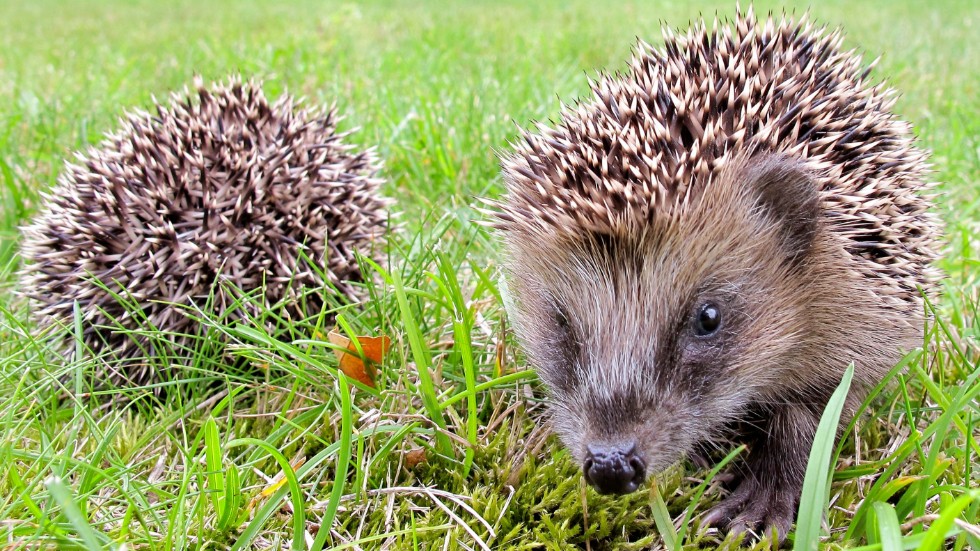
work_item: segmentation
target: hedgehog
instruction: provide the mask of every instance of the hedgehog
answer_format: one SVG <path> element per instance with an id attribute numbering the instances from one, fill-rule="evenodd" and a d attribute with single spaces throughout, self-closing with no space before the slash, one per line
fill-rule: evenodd
<path id="1" fill-rule="evenodd" d="M 942 228 L 930 209 L 934 194 L 924 151 L 917 148 L 909 125 L 892 114 L 895 94 L 882 83 L 872 83 L 858 53 L 843 50 L 841 33 L 786 15 L 757 19 L 750 9 L 709 27 L 702 18 L 685 33 L 665 30 L 662 50 L 640 42 L 625 72 L 590 79 L 591 96 L 563 107 L 558 121 L 526 131 L 501 159 L 506 191 L 486 209 L 500 239 L 512 320 L 521 344 L 548 389 L 552 427 L 582 469 L 586 481 L 600 493 L 625 494 L 643 486 L 650 474 L 737 438 L 748 445 L 748 455 L 733 473 L 732 491 L 701 520 L 728 532 L 784 538 L 792 526 L 813 436 L 821 414 L 850 363 L 856 370 L 844 417 L 848 421 L 866 394 L 923 337 L 925 299 L 934 293 L 939 275 L 933 265 Z"/>
<path id="2" fill-rule="evenodd" d="M 379 194 L 379 162 L 372 150 L 356 151 L 337 130 L 338 112 L 298 108 L 289 94 L 270 104 L 258 83 L 235 78 L 206 87 L 196 78 L 194 92 L 172 93 L 169 105 L 156 104 L 154 113 L 138 111 L 125 117 L 123 128 L 69 163 L 54 188 L 44 195 L 37 217 L 23 229 L 21 293 L 27 297 L 41 330 L 63 336 L 63 350 L 71 359 L 74 334 L 50 328 L 71 325 L 76 302 L 83 322 L 82 340 L 94 353 L 115 358 L 100 377 L 114 384 L 144 384 L 158 376 L 147 357 L 160 356 L 159 339 L 145 338 L 146 331 L 168 334 L 167 357 L 191 350 L 199 324 L 191 313 L 193 306 L 229 323 L 272 309 L 289 321 L 320 313 L 327 292 L 339 291 L 339 297 L 357 301 L 360 293 L 355 283 L 363 280 L 356 257 L 357 250 L 379 262 L 387 229 L 387 200 Z"/>

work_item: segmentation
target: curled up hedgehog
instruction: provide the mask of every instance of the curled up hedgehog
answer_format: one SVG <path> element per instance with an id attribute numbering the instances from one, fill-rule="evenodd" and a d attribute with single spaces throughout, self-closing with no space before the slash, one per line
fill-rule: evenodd
<path id="1" fill-rule="evenodd" d="M 387 227 L 386 200 L 379 195 L 378 164 L 372 151 L 355 152 L 336 129 L 337 117 L 334 109 L 322 114 L 295 108 L 288 94 L 270 105 L 257 83 L 234 80 L 206 88 L 198 81 L 196 93 L 173 94 L 170 105 L 156 107 L 156 113 L 137 112 L 128 116 L 122 129 L 69 165 L 55 187 L 46 194 L 38 216 L 23 230 L 21 292 L 29 298 L 40 327 L 70 326 L 76 301 L 83 319 L 83 340 L 91 350 L 122 360 L 107 362 L 103 377 L 117 384 L 144 384 L 157 375 L 146 358 L 159 354 L 160 339 L 147 339 L 145 333 L 160 331 L 169 336 L 168 354 L 184 354 L 192 344 L 198 325 L 189 308 L 197 305 L 219 319 L 240 319 L 268 309 L 293 320 L 320 313 L 328 285 L 353 299 L 357 293 L 351 282 L 362 280 L 355 257 L 356 249 L 379 260 Z M 73 333 L 63 331 L 65 352 L 71 353 Z"/>
<path id="2" fill-rule="evenodd" d="M 783 539 L 792 525 L 815 428 L 829 398 L 850 362 L 857 367 L 845 418 L 903 354 L 921 343 L 924 321 L 922 292 L 931 293 L 938 276 L 933 268 L 940 228 L 931 207 L 925 154 L 915 146 L 909 125 L 892 115 L 893 92 L 870 81 L 858 55 L 841 50 L 842 38 L 803 21 L 757 21 L 750 11 L 709 30 L 703 21 L 681 37 L 667 31 L 662 51 L 641 43 L 626 74 L 598 78 L 588 100 L 564 109 L 557 126 L 527 133 L 503 163 L 507 194 L 494 208 L 494 224 L 502 237 L 515 329 L 550 392 L 553 426 L 596 491 L 619 494 L 637 490 L 647 477 L 739 428 L 750 451 L 732 493 L 705 516 L 705 521 L 733 532 L 774 530 Z"/>

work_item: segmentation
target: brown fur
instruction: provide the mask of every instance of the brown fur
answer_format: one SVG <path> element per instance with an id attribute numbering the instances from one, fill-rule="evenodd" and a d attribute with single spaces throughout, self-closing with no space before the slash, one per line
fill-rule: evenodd
<path id="1" fill-rule="evenodd" d="M 732 28 L 708 34 L 701 25 L 684 38 L 667 36 L 666 55 L 642 49 L 629 75 L 597 82 L 594 99 L 565 114 L 559 127 L 530 136 L 504 164 L 509 193 L 495 215 L 504 240 L 516 331 L 551 393 L 555 429 L 574 456 L 583 461 L 587 445 L 635 439 L 648 472 L 659 471 L 739 420 L 754 422 L 745 474 L 731 496 L 706 517 L 733 530 L 776 529 L 782 538 L 791 526 L 815 427 L 830 395 L 850 362 L 856 364 L 855 387 L 850 396 L 849 412 L 922 335 L 921 300 L 915 285 L 930 287 L 937 225 L 928 210 L 922 153 L 913 148 L 905 125 L 890 116 L 886 90 L 867 87 L 854 56 L 838 52 L 839 37 L 823 37 L 807 24 L 756 22 L 750 13 L 737 18 Z M 720 306 L 723 322 L 717 334 L 706 338 L 692 332 L 692 312 L 706 300 Z M 757 93 L 743 102 L 717 101 L 709 86 Z M 703 58 L 696 68 L 682 66 L 698 55 Z M 858 134 L 871 145 L 846 143 Z M 822 124 L 831 129 L 803 131 L 804 126 Z"/>

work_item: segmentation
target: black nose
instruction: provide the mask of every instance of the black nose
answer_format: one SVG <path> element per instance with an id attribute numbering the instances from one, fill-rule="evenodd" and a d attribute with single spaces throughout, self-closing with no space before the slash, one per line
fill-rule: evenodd
<path id="1" fill-rule="evenodd" d="M 634 441 L 623 445 L 589 445 L 583 467 L 586 480 L 601 494 L 626 494 L 634 491 L 642 485 L 645 479 L 645 464 L 636 452 Z"/>

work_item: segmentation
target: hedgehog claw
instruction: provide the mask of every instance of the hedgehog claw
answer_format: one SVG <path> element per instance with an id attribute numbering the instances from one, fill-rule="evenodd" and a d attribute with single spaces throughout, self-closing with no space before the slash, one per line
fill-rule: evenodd
<path id="1" fill-rule="evenodd" d="M 729 530 L 732 523 L 738 514 L 744 507 L 750 496 L 747 490 L 747 484 L 741 484 L 733 493 L 723 500 L 717 505 L 709 510 L 702 518 L 702 524 L 710 526 L 715 526 Z M 746 491 L 742 490 L 746 487 Z"/>
<path id="2" fill-rule="evenodd" d="M 768 535 L 769 540 L 783 542 L 792 525 L 794 516 L 794 500 L 786 499 L 786 494 L 775 488 L 765 486 L 749 479 L 743 479 L 734 492 L 719 504 L 708 511 L 702 519 L 702 524 L 720 527 L 730 534 L 736 535 L 749 532 L 756 540 Z"/>

